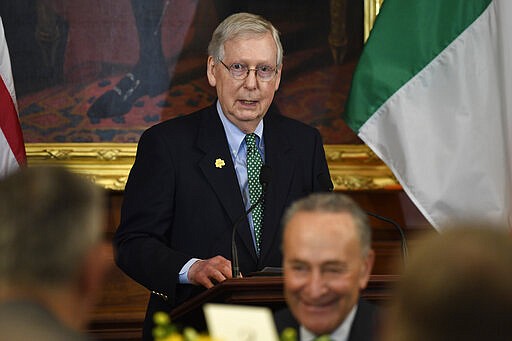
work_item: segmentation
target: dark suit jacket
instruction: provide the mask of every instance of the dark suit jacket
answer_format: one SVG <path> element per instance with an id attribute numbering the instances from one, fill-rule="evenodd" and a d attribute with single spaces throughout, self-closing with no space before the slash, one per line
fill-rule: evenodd
<path id="1" fill-rule="evenodd" d="M 350 330 L 348 341 L 370 341 L 377 340 L 379 313 L 380 312 L 376 306 L 362 299 L 360 299 L 358 303 L 358 308 Z M 299 334 L 299 324 L 288 308 L 285 308 L 275 313 L 274 318 L 279 334 L 286 328 L 289 327 L 294 328 Z"/>
<path id="2" fill-rule="evenodd" d="M 178 284 L 178 272 L 191 257 L 204 259 L 219 255 L 231 260 L 231 236 L 233 224 L 240 216 L 244 216 L 244 205 L 224 130 L 214 104 L 197 112 L 155 125 L 143 133 L 139 142 L 136 158 L 125 189 L 120 225 L 114 238 L 115 259 L 119 267 L 132 278 L 150 290 L 169 296 L 167 302 L 153 293 L 150 299 L 146 320 L 157 310 L 169 310 L 199 292 L 200 287 Z M 237 240 L 240 268 L 243 275 L 261 269 L 265 266 L 281 266 L 281 235 L 280 220 L 285 207 L 296 199 L 314 191 L 327 190 L 319 179 L 329 174 L 321 137 L 317 130 L 297 121 L 285 117 L 274 111 L 269 111 L 264 119 L 265 161 L 271 169 L 272 178 L 265 195 L 264 223 L 260 258 L 256 255 L 247 219 L 237 229 Z M 218 158 L 226 162 L 222 168 L 216 167 Z"/>

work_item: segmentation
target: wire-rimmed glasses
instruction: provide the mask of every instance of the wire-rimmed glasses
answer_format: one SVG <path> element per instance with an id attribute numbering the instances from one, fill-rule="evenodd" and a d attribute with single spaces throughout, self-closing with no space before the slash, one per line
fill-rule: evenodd
<path id="1" fill-rule="evenodd" d="M 277 73 L 277 67 L 273 67 L 269 65 L 260 65 L 255 68 L 251 69 L 246 65 L 241 63 L 234 63 L 228 66 L 221 60 L 219 60 L 222 65 L 228 70 L 230 74 L 233 78 L 238 80 L 242 80 L 248 77 L 250 71 L 254 71 L 258 80 L 266 82 L 271 81 Z"/>

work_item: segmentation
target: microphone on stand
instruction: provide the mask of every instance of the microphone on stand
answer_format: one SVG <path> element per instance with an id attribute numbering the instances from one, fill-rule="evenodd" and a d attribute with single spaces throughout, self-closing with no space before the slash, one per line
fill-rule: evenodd
<path id="1" fill-rule="evenodd" d="M 399 232 L 400 236 L 402 256 L 402 262 L 405 264 L 408 254 L 407 240 L 404 231 L 398 223 L 388 218 L 381 216 L 377 214 L 366 211 L 366 214 L 373 217 L 386 222 L 394 226 L 395 229 Z M 324 173 L 320 173 L 317 178 L 321 186 L 331 192 L 333 191 L 334 187 L 331 180 L 329 176 Z"/>
<path id="2" fill-rule="evenodd" d="M 271 169 L 268 165 L 263 165 L 260 170 L 259 179 L 260 183 L 262 186 L 262 193 L 258 200 L 251 205 L 248 210 L 237 219 L 233 225 L 232 232 L 232 238 L 231 242 L 232 250 L 232 277 L 236 278 L 240 277 L 240 272 L 239 265 L 237 248 L 236 243 L 236 231 L 241 222 L 243 222 L 249 213 L 256 207 L 263 202 L 266 190 L 271 180 Z"/>
<path id="3" fill-rule="evenodd" d="M 404 265 L 405 265 L 408 254 L 407 240 L 404 231 L 398 223 L 388 218 L 381 216 L 377 214 L 366 211 L 366 214 L 373 217 L 386 222 L 394 226 L 395 229 L 399 232 L 400 236 L 401 247 L 402 255 L 402 261 Z"/>

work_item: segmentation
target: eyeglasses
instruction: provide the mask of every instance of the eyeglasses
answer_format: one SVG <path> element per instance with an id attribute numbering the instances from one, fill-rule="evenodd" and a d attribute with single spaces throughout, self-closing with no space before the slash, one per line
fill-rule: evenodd
<path id="1" fill-rule="evenodd" d="M 230 74 L 233 78 L 238 80 L 242 80 L 248 77 L 250 71 L 255 71 L 255 74 L 258 80 L 266 82 L 272 80 L 277 73 L 277 68 L 267 65 L 262 65 L 252 69 L 249 69 L 247 65 L 239 63 L 234 63 L 228 66 L 221 60 L 219 60 L 222 65 L 228 70 Z"/>

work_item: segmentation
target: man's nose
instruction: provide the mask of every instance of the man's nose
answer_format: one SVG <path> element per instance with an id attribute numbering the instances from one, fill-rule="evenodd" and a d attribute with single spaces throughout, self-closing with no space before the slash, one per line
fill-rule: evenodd
<path id="1" fill-rule="evenodd" d="M 310 297 L 319 297 L 323 295 L 327 290 L 326 284 L 321 273 L 316 271 L 312 272 L 308 279 L 307 287 L 307 291 Z"/>
<path id="2" fill-rule="evenodd" d="M 244 86 L 249 89 L 255 89 L 257 86 L 257 69 L 250 69 L 249 68 L 247 77 L 244 80 Z"/>

